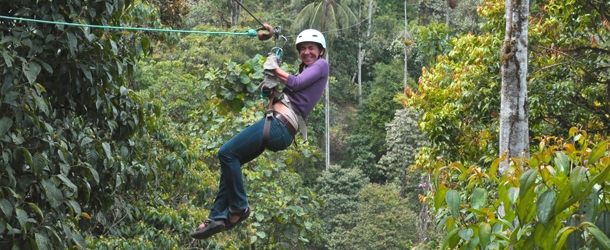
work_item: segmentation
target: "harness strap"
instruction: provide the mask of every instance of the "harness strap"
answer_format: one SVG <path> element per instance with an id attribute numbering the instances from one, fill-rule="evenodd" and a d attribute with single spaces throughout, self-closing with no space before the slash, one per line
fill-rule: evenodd
<path id="1" fill-rule="evenodd" d="M 273 89 L 269 96 L 269 102 L 268 107 L 265 113 L 265 117 L 266 117 L 264 125 L 262 139 L 262 143 L 261 148 L 266 148 L 268 140 L 270 127 L 274 116 L 274 111 L 273 107 L 274 101 L 278 98 L 280 94 L 278 93 L 280 92 L 275 89 Z"/>

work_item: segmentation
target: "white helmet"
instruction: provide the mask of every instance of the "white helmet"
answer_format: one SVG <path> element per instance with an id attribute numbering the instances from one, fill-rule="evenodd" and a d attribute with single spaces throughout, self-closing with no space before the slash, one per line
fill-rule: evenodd
<path id="1" fill-rule="evenodd" d="M 326 44 L 325 39 L 323 35 L 320 31 L 313 29 L 307 29 L 305 30 L 304 30 L 297 36 L 295 45 L 296 45 L 297 50 L 299 50 L 299 46 L 298 45 L 303 42 L 312 42 L 320 44 L 322 48 L 326 49 Z"/>

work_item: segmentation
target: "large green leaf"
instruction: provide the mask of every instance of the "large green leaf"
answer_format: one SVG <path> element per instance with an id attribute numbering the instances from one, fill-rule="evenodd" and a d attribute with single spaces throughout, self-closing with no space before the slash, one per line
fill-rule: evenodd
<path id="1" fill-rule="evenodd" d="M 49 202 L 52 208 L 56 208 L 60 205 L 64 198 L 62 192 L 57 188 L 52 180 L 53 179 L 46 179 L 41 182 L 42 186 L 43 191 L 44 190 L 46 198 L 46 201 Z"/>
<path id="2" fill-rule="evenodd" d="M 75 244 L 81 248 L 86 248 L 86 243 L 82 235 L 75 233 L 72 239 Z"/>
<path id="3" fill-rule="evenodd" d="M 460 238 L 458 234 L 459 229 L 457 227 L 449 232 L 448 233 L 444 238 L 442 247 L 440 248 L 445 249 L 447 249 L 447 247 L 452 248 L 457 244 L 456 241 L 456 237 L 458 242 Z"/>
<path id="4" fill-rule="evenodd" d="M 65 185 L 69 188 L 74 192 L 78 192 L 78 188 L 77 187 L 69 178 L 62 174 L 57 175 L 57 176 L 63 183 Z"/>
<path id="5" fill-rule="evenodd" d="M 459 209 L 461 204 L 461 200 L 459 194 L 456 190 L 450 189 L 452 190 L 448 190 L 446 194 L 445 199 L 450 209 L 452 215 L 454 219 L 457 219 L 459 215 Z"/>
<path id="6" fill-rule="evenodd" d="M 536 212 L 537 220 L 542 223 L 546 227 L 548 227 L 549 220 L 551 219 L 552 212 L 555 206 L 556 199 L 556 194 L 554 190 L 547 190 L 537 199 L 536 204 Z"/>
<path id="7" fill-rule="evenodd" d="M 527 192 L 525 193 L 523 197 L 521 197 L 521 192 L 520 194 L 520 198 L 516 206 L 516 211 L 520 221 L 529 221 L 530 215 L 534 216 L 536 211 L 537 210 L 532 207 L 535 203 L 534 198 L 535 200 L 535 190 L 536 189 L 532 188 Z"/>
<path id="8" fill-rule="evenodd" d="M 449 188 L 443 185 L 438 188 L 436 193 L 434 197 L 434 205 L 435 209 L 439 209 L 443 202 L 446 198 L 446 194 L 448 190 L 450 190 Z"/>
<path id="9" fill-rule="evenodd" d="M 16 208 L 16 217 L 19 223 L 21 229 L 23 233 L 27 232 L 27 228 L 26 224 L 29 218 L 26 211 L 25 211 L 21 208 Z"/>
<path id="10" fill-rule="evenodd" d="M 102 147 L 106 155 L 107 159 L 112 159 L 112 152 L 110 144 L 107 142 L 103 142 L 102 145 Z"/>
<path id="11" fill-rule="evenodd" d="M 519 195 L 521 199 L 522 198 L 534 187 L 538 174 L 538 170 L 536 169 L 529 169 L 523 173 L 520 178 L 520 191 Z"/>
<path id="12" fill-rule="evenodd" d="M 557 191 L 556 198 L 556 202 L 555 206 L 554 213 L 559 213 L 565 209 L 567 207 L 571 206 L 577 200 L 575 200 L 571 203 L 568 202 L 570 197 L 570 190 L 571 189 L 566 186 L 563 187 L 565 188 L 559 189 Z"/>
<path id="13" fill-rule="evenodd" d="M 480 209 L 484 207 L 485 207 L 487 200 L 487 192 L 485 189 L 481 188 L 475 188 L 473 192 L 471 198 L 472 196 L 471 206 L 475 209 Z"/>
<path id="14" fill-rule="evenodd" d="M 515 204 L 517 201 L 519 197 L 520 189 L 519 187 L 510 187 L 508 191 L 508 197 L 511 204 Z"/>
<path id="15" fill-rule="evenodd" d="M 603 141 L 599 143 L 598 143 L 595 147 L 591 152 L 588 159 L 589 164 L 595 164 L 600 158 L 606 154 L 606 151 L 608 147 L 608 141 Z"/>
<path id="16" fill-rule="evenodd" d="M 0 218 L 0 233 L 4 234 L 4 233 L 6 229 L 7 224 L 4 219 Z"/>
<path id="17" fill-rule="evenodd" d="M 577 230 L 578 229 L 574 226 L 567 226 L 559 230 L 555 237 L 553 247 L 554 245 L 555 249 L 563 249 L 563 247 L 567 239 L 570 234 Z"/>
<path id="18" fill-rule="evenodd" d="M 66 203 L 67 204 L 69 205 L 72 211 L 74 216 L 80 216 L 80 215 L 82 211 L 80 205 L 74 200 L 67 200 Z"/>
<path id="19" fill-rule="evenodd" d="M 587 178 L 588 169 L 581 166 L 578 166 L 571 171 L 569 183 L 570 183 L 570 190 L 573 196 L 578 197 L 582 194 L 584 188 L 587 184 L 588 183 Z"/>
<path id="20" fill-rule="evenodd" d="M 50 109 L 45 99 L 37 93 L 34 93 L 32 96 L 35 102 L 37 108 L 45 114 L 45 115 L 49 115 L 50 113 Z"/>
<path id="21" fill-rule="evenodd" d="M 50 243 L 49 239 L 44 235 L 39 233 L 35 233 L 35 241 L 36 245 L 39 250 L 48 250 L 52 249 L 52 245 Z"/>
<path id="22" fill-rule="evenodd" d="M 11 68 L 14 61 L 13 56 L 8 53 L 11 51 L 7 50 L 4 50 L 2 53 L 2 54 L 4 61 L 4 62 L 7 66 L 7 67 Z"/>
<path id="23" fill-rule="evenodd" d="M 605 235 L 608 237 L 610 237 L 610 211 L 608 210 L 603 210 L 598 216 L 596 221 L 595 224 L 600 231 Z"/>
<path id="24" fill-rule="evenodd" d="M 568 157 L 565 153 L 561 151 L 557 151 L 556 153 L 555 151 L 555 156 L 553 159 L 554 164 L 557 170 L 558 178 L 561 179 L 567 176 L 570 170 L 570 161 Z"/>
<path id="25" fill-rule="evenodd" d="M 459 233 L 460 238 L 465 241 L 469 241 L 472 237 L 474 234 L 474 230 L 470 228 L 465 228 L 460 230 L 459 229 L 458 235 Z"/>
<path id="26" fill-rule="evenodd" d="M 41 71 L 42 68 L 41 67 L 38 63 L 34 62 L 30 62 L 28 63 L 23 65 L 23 71 L 30 84 L 33 84 L 36 80 Z"/>
<path id="27" fill-rule="evenodd" d="M 604 249 L 610 249 L 610 240 L 607 235 L 598 228 L 598 227 L 593 224 L 589 222 L 582 222 L 583 226 L 593 235 L 597 243 Z"/>
<path id="28" fill-rule="evenodd" d="M 14 152 L 13 155 L 18 156 L 22 156 L 23 158 L 24 163 L 28 164 L 29 166 L 33 166 L 34 164 L 32 156 L 28 149 L 27 149 L 24 147 L 17 147 Z"/>
<path id="29" fill-rule="evenodd" d="M 489 244 L 491 240 L 491 236 L 492 232 L 490 224 L 485 222 L 483 222 L 479 224 L 479 230 L 478 235 L 479 233 L 479 239 L 481 246 L 482 249 L 485 249 Z"/>
<path id="30" fill-rule="evenodd" d="M 7 117 L 3 117 L 1 118 L 0 119 L 0 136 L 3 135 L 12 127 L 13 123 L 12 119 L 11 119 Z"/>
<path id="31" fill-rule="evenodd" d="M 2 198 L 1 200 L 0 198 L 0 210 L 2 211 L 6 218 L 8 218 L 12 216 L 13 208 L 14 208 L 10 201 L 6 199 Z"/>
<path id="32" fill-rule="evenodd" d="M 44 216 L 45 216 L 40 208 L 34 203 L 28 202 L 30 203 L 27 203 L 32 210 L 42 218 L 44 218 Z"/>
<path id="33" fill-rule="evenodd" d="M 44 168 L 48 165 L 48 161 L 45 157 L 44 155 L 39 152 L 36 152 L 33 157 L 33 166 L 32 166 L 36 174 L 41 174 Z"/>

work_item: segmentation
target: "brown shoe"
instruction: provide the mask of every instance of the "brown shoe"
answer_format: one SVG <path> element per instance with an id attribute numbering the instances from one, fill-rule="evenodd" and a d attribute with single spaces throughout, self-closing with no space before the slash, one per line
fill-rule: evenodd
<path id="1" fill-rule="evenodd" d="M 221 220 L 212 220 L 208 218 L 208 219 L 205 220 L 203 224 L 198 227 L 195 232 L 191 233 L 190 236 L 196 239 L 204 239 L 208 238 L 213 235 L 222 231 L 226 228 L 224 220 L 220 219 Z"/>
<path id="2" fill-rule="evenodd" d="M 229 212 L 229 219 L 227 220 L 227 224 L 225 230 L 227 230 L 231 229 L 241 222 L 249 217 L 251 213 L 251 209 L 249 207 L 242 211 L 234 211 L 230 209 Z M 231 218 L 234 218 L 236 217 L 240 218 L 234 223 L 231 223 Z"/>

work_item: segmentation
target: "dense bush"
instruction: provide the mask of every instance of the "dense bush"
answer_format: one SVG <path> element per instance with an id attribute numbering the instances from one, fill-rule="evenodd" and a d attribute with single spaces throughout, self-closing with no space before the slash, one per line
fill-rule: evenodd
<path id="1" fill-rule="evenodd" d="M 84 236 L 85 224 L 91 221 L 96 225 L 91 230 L 95 233 L 112 230 L 112 219 L 131 212 L 132 204 L 122 202 L 133 200 L 155 177 L 156 161 L 146 154 L 152 146 L 147 129 L 155 129 L 152 105 L 129 89 L 136 67 L 136 60 L 151 49 L 149 40 L 137 33 L 84 28 L 3 19 L 0 23 L 0 52 L 3 56 L 0 70 L 2 77 L 0 96 L 0 149 L 2 153 L 0 164 L 0 245 L 26 249 L 86 247 Z M 79 22 L 92 24 L 131 25 L 140 17 L 142 22 L 149 20 L 148 13 L 129 15 L 130 11 L 146 5 L 133 5 L 120 1 L 109 0 L 87 3 L 76 1 L 18 1 L 2 2 L 1 15 L 65 22 Z"/>
<path id="2" fill-rule="evenodd" d="M 584 131 L 572 127 L 568 139 L 552 137 L 541 137 L 539 146 L 532 152 L 530 161 L 522 159 L 510 159 L 511 164 L 507 172 L 500 175 L 495 173 L 502 158 L 498 159 L 488 168 L 481 168 L 477 166 L 463 166 L 458 163 L 440 164 L 434 169 L 436 192 L 430 193 L 427 200 L 430 205 L 435 207 L 439 222 L 438 227 L 447 232 L 441 248 L 480 249 L 490 248 L 495 249 L 511 247 L 518 249 L 610 249 L 609 191 L 610 157 L 607 138 L 589 135 Z"/>

